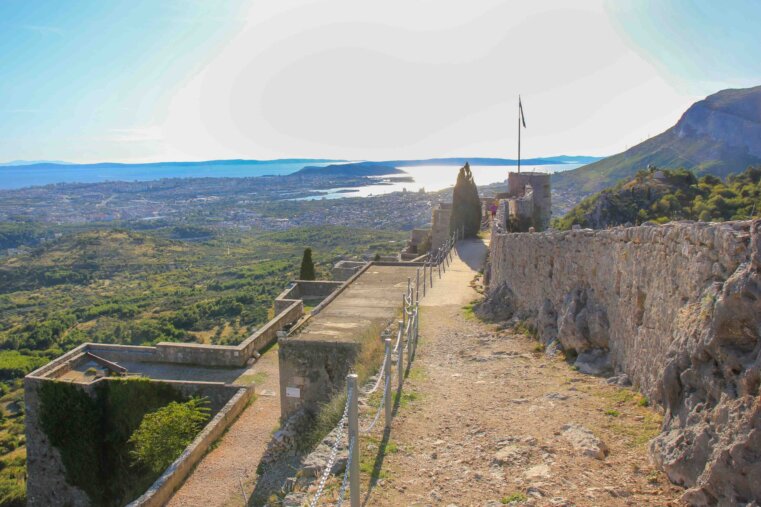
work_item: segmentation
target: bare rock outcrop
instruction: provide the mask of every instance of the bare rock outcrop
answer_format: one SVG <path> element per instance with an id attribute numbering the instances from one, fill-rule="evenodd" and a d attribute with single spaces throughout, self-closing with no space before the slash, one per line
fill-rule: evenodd
<path id="1" fill-rule="evenodd" d="M 608 453 L 608 449 L 605 443 L 597 437 L 588 429 L 582 426 L 574 424 L 566 424 L 561 429 L 562 435 L 573 447 L 575 451 L 584 456 L 590 457 L 601 460 L 605 458 Z"/>
<path id="2" fill-rule="evenodd" d="M 533 234 L 492 234 L 490 250 L 491 295 L 498 288 L 499 297 L 485 303 L 495 315 L 504 303 L 510 314 L 534 322 L 542 342 L 576 352 L 578 369 L 590 373 L 623 375 L 666 411 L 663 432 L 650 444 L 653 456 L 672 481 L 687 488 L 684 500 L 693 505 L 735 505 L 761 503 L 761 257 L 761 220 L 716 224 L 680 222 L 665 225 Z"/>

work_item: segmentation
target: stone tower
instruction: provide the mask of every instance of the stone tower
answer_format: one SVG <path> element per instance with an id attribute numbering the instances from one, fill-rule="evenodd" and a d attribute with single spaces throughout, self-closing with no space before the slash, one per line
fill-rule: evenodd
<path id="1" fill-rule="evenodd" d="M 509 172 L 508 177 L 508 192 L 504 197 L 508 199 L 513 199 L 531 196 L 532 204 L 531 208 L 532 212 L 531 218 L 537 231 L 545 230 L 549 227 L 551 215 L 551 176 L 549 173 L 529 172 Z"/>

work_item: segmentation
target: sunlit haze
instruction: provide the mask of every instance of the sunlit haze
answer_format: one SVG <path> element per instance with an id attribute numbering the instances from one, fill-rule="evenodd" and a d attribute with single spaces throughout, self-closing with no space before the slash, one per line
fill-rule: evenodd
<path id="1" fill-rule="evenodd" d="M 23 159 L 86 162 L 184 160 L 235 158 L 321 157 L 351 159 L 393 159 L 462 156 L 516 157 L 517 96 L 522 95 L 527 124 L 523 137 L 524 157 L 566 154 L 605 155 L 615 153 L 673 125 L 690 103 L 722 88 L 751 85 L 760 73 L 758 30 L 748 25 L 761 18 L 761 8 L 749 2 L 667 2 L 540 1 L 536 2 L 396 0 L 369 3 L 352 0 L 169 1 L 58 2 L 4 0 L 0 5 L 0 161 Z"/>

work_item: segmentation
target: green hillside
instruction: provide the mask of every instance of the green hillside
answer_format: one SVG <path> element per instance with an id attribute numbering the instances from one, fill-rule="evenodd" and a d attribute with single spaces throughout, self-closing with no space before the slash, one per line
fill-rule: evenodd
<path id="1" fill-rule="evenodd" d="M 599 229 L 628 223 L 636 225 L 646 222 L 663 223 L 674 220 L 722 221 L 748 219 L 761 213 L 761 168 L 750 168 L 739 174 L 727 176 L 724 181 L 713 175 L 705 175 L 699 178 L 691 172 L 684 169 L 674 170 L 660 170 L 652 166 L 647 170 L 639 171 L 632 180 L 619 183 L 613 187 L 586 198 L 563 217 L 554 222 L 556 228 L 565 230 L 576 224 L 586 227 Z"/>
<path id="2" fill-rule="evenodd" d="M 553 188 L 562 193 L 574 192 L 579 198 L 612 186 L 618 181 L 631 179 L 638 171 L 651 165 L 672 168 L 682 167 L 691 170 L 697 175 L 710 174 L 721 177 L 741 171 L 747 167 L 761 163 L 761 86 L 747 89 L 724 90 L 692 105 L 684 114 L 676 125 L 664 132 L 624 152 L 574 170 L 555 174 L 552 182 Z"/>
<path id="3" fill-rule="evenodd" d="M 325 277 L 332 263 L 345 256 L 388 254 L 399 250 L 406 233 L 331 226 L 323 226 L 267 233 L 194 231 L 193 237 L 206 237 L 203 242 L 184 242 L 167 239 L 160 230 L 150 234 L 124 230 L 98 230 L 68 234 L 43 244 L 22 255 L 0 259 L 0 506 L 25 505 L 25 466 L 24 413 L 22 377 L 58 355 L 86 341 L 142 345 L 165 341 L 180 341 L 223 344 L 236 344 L 271 317 L 272 301 L 290 279 L 295 278 L 304 246 L 313 247 L 318 277 Z"/>

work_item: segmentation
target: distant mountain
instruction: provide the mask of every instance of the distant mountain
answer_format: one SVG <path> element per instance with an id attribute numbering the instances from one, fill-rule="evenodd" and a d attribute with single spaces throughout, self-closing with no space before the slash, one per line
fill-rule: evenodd
<path id="1" fill-rule="evenodd" d="M 581 196 L 590 194 L 611 186 L 620 180 L 629 180 L 639 170 L 651 165 L 663 168 L 686 168 L 698 174 L 711 174 L 722 177 L 742 171 L 749 166 L 761 164 L 761 86 L 751 88 L 723 90 L 692 105 L 674 126 L 662 133 L 624 152 L 573 170 L 553 175 L 553 189 L 561 192 L 576 192 Z"/>
<path id="2" fill-rule="evenodd" d="M 574 223 L 587 228 L 599 229 L 628 223 L 636 225 L 646 222 L 664 223 L 674 220 L 685 220 L 717 221 L 749 219 L 761 213 L 761 168 L 750 168 L 738 174 L 730 175 L 724 182 L 714 175 L 704 175 L 698 179 L 693 173 L 685 169 L 663 170 L 652 167 L 648 170 L 639 170 L 634 178 L 586 198 L 563 217 L 557 220 L 554 225 L 560 229 L 570 229 Z"/>
<path id="3" fill-rule="evenodd" d="M 307 166 L 289 176 L 307 176 L 332 177 L 381 176 L 395 174 L 403 174 L 403 171 L 387 163 L 381 162 L 355 162 L 357 163 L 337 164 L 333 164 L 325 166 Z"/>
<path id="4" fill-rule="evenodd" d="M 168 167 L 181 168 L 185 167 L 189 168 L 211 166 L 231 166 L 242 165 L 246 166 L 257 165 L 286 164 L 303 164 L 320 163 L 341 162 L 344 160 L 330 159 L 285 159 L 263 160 L 231 159 L 223 160 L 193 161 L 177 161 L 138 163 L 129 163 L 107 162 L 81 164 L 77 163 L 40 161 L 38 162 L 31 161 L 27 162 L 21 161 L 10 162 L 6 164 L 0 164 L 0 166 L 28 166 L 29 169 L 53 169 L 59 165 L 65 165 L 67 170 L 74 169 L 127 168 L 133 167 L 142 169 L 149 168 L 157 168 Z"/>
<path id="5" fill-rule="evenodd" d="M 6 166 L 9 167 L 34 165 L 45 164 L 70 165 L 69 162 L 53 160 L 16 160 L 7 162 L 0 163 L 0 167 Z"/>

